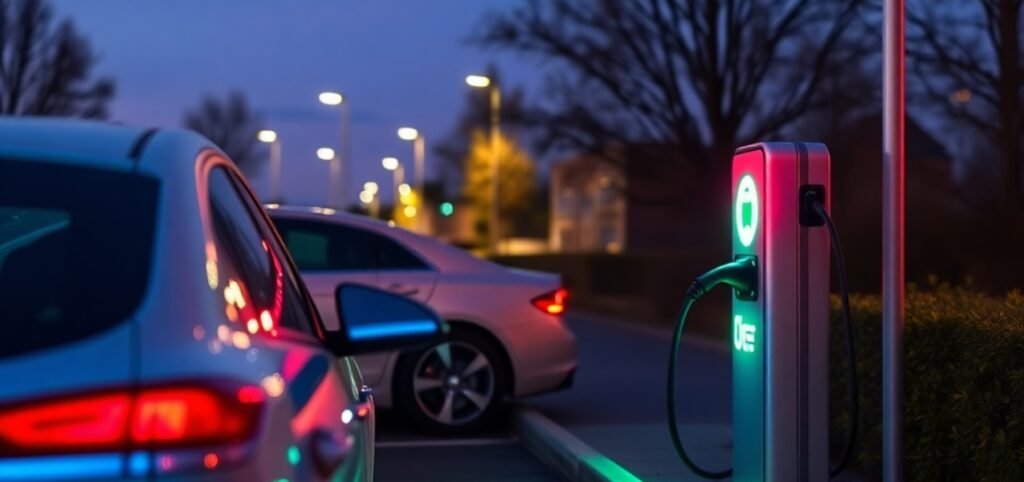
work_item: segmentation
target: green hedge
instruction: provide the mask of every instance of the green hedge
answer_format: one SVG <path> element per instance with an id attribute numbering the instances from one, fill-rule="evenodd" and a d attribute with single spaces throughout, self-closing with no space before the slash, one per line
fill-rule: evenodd
<path id="1" fill-rule="evenodd" d="M 1024 295 L 1017 291 L 1002 298 L 941 286 L 924 291 L 913 288 L 908 291 L 905 330 L 905 409 L 904 414 L 905 462 L 907 480 L 1024 481 Z M 861 428 L 855 464 L 871 479 L 878 479 L 881 465 L 881 305 L 878 296 L 854 296 L 851 301 L 857 342 L 861 408 Z M 833 440 L 838 443 L 846 434 L 845 354 L 842 350 L 838 299 L 833 299 L 832 390 Z"/>

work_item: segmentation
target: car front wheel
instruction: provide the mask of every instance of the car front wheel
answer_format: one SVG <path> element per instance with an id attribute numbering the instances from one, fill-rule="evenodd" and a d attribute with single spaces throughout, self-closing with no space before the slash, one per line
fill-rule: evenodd
<path id="1" fill-rule="evenodd" d="M 487 338 L 472 331 L 453 329 L 444 340 L 424 349 L 404 354 L 396 368 L 396 402 L 399 409 L 419 427 L 434 433 L 455 434 L 472 432 L 487 426 L 493 422 L 507 393 L 507 370 L 498 348 Z"/>

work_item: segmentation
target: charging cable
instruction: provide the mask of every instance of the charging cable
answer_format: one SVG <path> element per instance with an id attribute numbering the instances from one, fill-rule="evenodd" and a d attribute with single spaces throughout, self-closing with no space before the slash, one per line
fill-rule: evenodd
<path id="1" fill-rule="evenodd" d="M 698 476 L 709 479 L 723 479 L 732 475 L 732 469 L 713 471 L 700 467 L 685 452 L 678 429 L 676 409 L 676 370 L 684 326 L 693 304 L 705 294 L 720 284 L 726 284 L 739 293 L 756 297 L 758 280 L 757 258 L 753 256 L 741 256 L 732 262 L 721 265 L 699 276 L 687 291 L 673 335 L 668 372 L 668 394 L 667 398 L 670 435 L 675 449 L 682 462 Z M 840 460 L 830 471 L 830 477 L 834 477 L 842 471 L 850 460 L 855 443 L 858 424 L 858 387 L 856 377 L 855 353 L 844 256 L 838 234 L 833 222 L 820 200 L 811 196 L 804 199 L 827 227 L 830 235 L 833 256 L 837 265 L 842 308 L 842 313 L 846 342 L 845 346 L 848 359 L 848 377 L 850 429 Z"/>

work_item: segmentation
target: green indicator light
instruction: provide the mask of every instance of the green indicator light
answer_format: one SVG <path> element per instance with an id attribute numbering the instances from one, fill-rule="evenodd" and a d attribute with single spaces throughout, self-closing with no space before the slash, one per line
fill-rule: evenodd
<path id="1" fill-rule="evenodd" d="M 753 178 L 748 174 L 741 177 L 739 182 L 736 196 L 735 207 L 735 221 L 737 233 L 741 243 L 744 247 L 748 247 L 752 244 L 757 232 L 759 217 L 759 210 L 757 188 Z"/>
<path id="2" fill-rule="evenodd" d="M 734 333 L 734 345 L 737 351 L 748 352 L 754 352 L 755 346 L 756 325 L 744 323 L 742 315 L 735 315 L 733 329 Z"/>
<path id="3" fill-rule="evenodd" d="M 439 211 L 443 216 L 447 217 L 452 215 L 454 211 L 454 207 L 452 203 L 448 202 L 445 202 L 439 205 Z"/>
<path id="4" fill-rule="evenodd" d="M 301 461 L 301 453 L 298 447 L 294 445 L 290 445 L 287 451 L 287 459 L 291 465 L 298 465 Z"/>

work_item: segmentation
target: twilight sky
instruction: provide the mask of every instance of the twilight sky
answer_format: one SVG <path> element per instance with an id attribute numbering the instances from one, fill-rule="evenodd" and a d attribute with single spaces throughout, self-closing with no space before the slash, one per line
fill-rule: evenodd
<path id="1" fill-rule="evenodd" d="M 353 202 L 364 181 L 375 179 L 386 193 L 391 178 L 380 166 L 380 158 L 391 154 L 411 164 L 411 145 L 396 138 L 395 129 L 406 124 L 425 132 L 431 164 L 430 142 L 448 134 L 462 108 L 465 92 L 464 75 L 483 70 L 489 62 L 497 63 L 509 85 L 537 85 L 536 67 L 514 56 L 484 52 L 464 41 L 485 12 L 518 4 L 515 0 L 52 0 L 59 17 L 71 17 L 101 58 L 95 73 L 116 79 L 117 91 L 112 118 L 127 123 L 158 126 L 180 126 L 183 113 L 207 93 L 221 95 L 234 88 L 242 90 L 282 140 L 284 167 L 284 195 L 290 203 L 323 205 L 327 201 L 328 167 L 314 156 L 317 146 L 338 147 L 339 113 L 317 103 L 317 93 L 323 90 L 341 90 L 353 110 L 353 162 L 347 197 Z M 267 194 L 267 176 L 256 175 L 252 182 L 259 193 Z"/>

